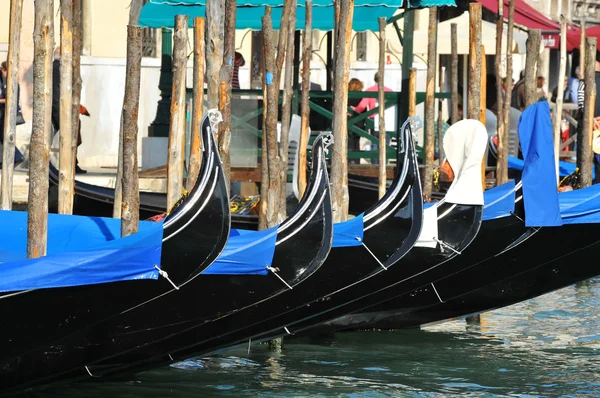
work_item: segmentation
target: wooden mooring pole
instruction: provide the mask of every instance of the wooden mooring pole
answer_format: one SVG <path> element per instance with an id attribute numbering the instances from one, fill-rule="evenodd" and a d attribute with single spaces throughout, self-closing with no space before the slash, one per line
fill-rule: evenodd
<path id="1" fill-rule="evenodd" d="M 72 12 L 72 29 L 73 33 L 72 46 L 72 113 L 71 111 L 72 121 L 71 125 L 72 129 L 71 140 L 73 170 L 75 170 L 77 162 L 77 149 L 79 141 L 80 131 L 80 105 L 82 85 L 81 70 L 82 40 L 83 33 L 82 28 L 83 23 L 82 18 L 82 1 L 73 1 Z M 133 0 L 138 2 L 141 0 Z M 133 8 L 133 1 L 131 6 Z M 137 14 L 139 16 L 139 10 Z M 141 12 L 141 4 L 140 9 Z"/>
<path id="2" fill-rule="evenodd" d="M 204 62 L 205 56 L 205 19 L 197 16 L 194 20 L 194 51 L 193 74 L 193 98 L 192 121 L 192 132 L 190 146 L 191 147 L 189 161 L 188 175 L 186 181 L 186 189 L 191 192 L 196 182 L 200 168 L 201 162 L 201 128 L 200 124 L 203 115 L 204 82 L 205 66 Z"/>
<path id="3" fill-rule="evenodd" d="M 458 83 L 458 53 L 457 24 L 452 22 L 451 27 L 451 74 L 452 78 L 451 85 L 452 97 L 451 102 L 452 106 L 451 117 L 451 123 L 453 124 L 457 122 L 459 118 L 458 113 L 459 100 Z"/>
<path id="4" fill-rule="evenodd" d="M 58 212 L 61 214 L 72 214 L 74 194 L 74 167 L 72 141 L 72 81 L 72 40 L 73 36 L 72 27 L 72 8 L 73 0 L 60 0 L 60 10 L 61 14 L 60 23 L 60 49 L 61 53 L 60 62 L 60 93 L 55 93 L 52 95 L 60 95 L 60 105 L 59 154 L 59 173 L 58 196 Z"/>
<path id="5" fill-rule="evenodd" d="M 501 138 L 502 144 L 502 153 L 500 156 L 500 149 L 498 157 L 498 165 L 502 165 L 500 169 L 497 168 L 497 185 L 501 185 L 501 181 L 508 181 L 508 167 L 509 141 L 511 128 L 510 121 L 510 116 L 512 89 L 512 84 L 513 64 L 512 60 L 513 46 L 513 30 L 514 20 L 515 0 L 508 0 L 508 20 L 507 31 L 506 54 L 506 76 L 507 82 L 504 102 L 502 108 L 498 107 L 498 112 L 503 112 L 503 128 L 504 134 Z M 499 161 L 501 157 L 502 162 Z"/>
<path id="6" fill-rule="evenodd" d="M 585 69 L 585 81 L 583 124 L 581 129 L 581 134 L 577 141 L 578 145 L 581 149 L 578 153 L 577 163 L 581 173 L 581 188 L 589 187 L 592 183 L 592 172 L 591 174 L 593 155 L 591 147 L 594 113 L 594 106 L 596 97 L 595 76 L 595 69 L 597 45 L 597 39 L 593 37 L 586 37 L 585 55 L 586 62 Z"/>
<path id="7" fill-rule="evenodd" d="M 10 7 L 9 30 L 9 42 L 7 62 L 7 73 L 4 127 L 1 199 L 1 207 L 4 211 L 12 209 L 13 173 L 14 169 L 14 158 L 16 143 L 16 119 L 18 104 L 18 76 L 20 48 L 20 34 L 22 22 L 22 18 L 23 0 L 11 0 Z"/>
<path id="8" fill-rule="evenodd" d="M 174 205 L 181 197 L 183 193 L 183 189 L 185 142 L 185 126 L 186 106 L 185 97 L 186 83 L 187 43 L 188 17 L 183 15 L 176 15 L 175 20 L 173 36 L 173 79 L 171 111 L 170 128 L 168 145 L 169 147 L 168 153 L 167 172 L 168 177 L 167 186 L 167 211 L 170 211 Z"/>
<path id="9" fill-rule="evenodd" d="M 580 55 L 579 60 L 580 74 L 582 80 L 585 75 L 586 57 L 585 45 L 586 47 L 586 20 L 582 20 L 580 23 Z"/>
<path id="10" fill-rule="evenodd" d="M 526 108 L 534 103 L 538 100 L 537 89 L 537 78 L 536 74 L 541 42 L 541 31 L 537 29 L 533 29 L 528 32 L 527 47 L 525 74 L 525 106 Z"/>
<path id="11" fill-rule="evenodd" d="M 381 17 L 378 18 L 379 28 L 379 54 L 378 77 L 378 82 L 379 124 L 378 126 L 379 130 L 379 138 L 378 152 L 379 156 L 378 181 L 378 196 L 380 200 L 385 195 L 387 179 L 386 160 L 386 141 L 385 114 L 385 92 L 384 88 L 385 62 L 386 36 L 385 38 L 386 18 Z"/>
<path id="12" fill-rule="evenodd" d="M 425 132 L 425 172 L 423 178 L 423 196 L 428 199 L 431 198 L 433 183 L 433 169 L 435 142 L 434 125 L 435 127 L 435 101 L 434 97 L 435 91 L 435 79 L 437 60 L 436 50 L 437 38 L 437 7 L 430 7 L 429 11 L 428 42 L 427 77 L 426 89 L 425 112 L 426 125 Z"/>
<path id="13" fill-rule="evenodd" d="M 299 154 L 298 159 L 298 172 L 299 196 L 302 197 L 305 191 L 307 183 L 306 176 L 306 154 L 307 152 L 310 109 L 309 104 L 310 76 L 310 61 L 312 57 L 312 0 L 306 0 L 305 9 L 305 30 L 303 36 L 302 79 L 301 102 L 301 130 L 298 150 Z"/>
<path id="14" fill-rule="evenodd" d="M 225 0 L 225 14 L 226 16 L 224 24 L 224 43 L 223 60 L 219 75 L 220 103 L 219 107 L 224 121 L 219 126 L 219 135 L 218 139 L 219 151 L 223 165 L 225 177 L 228 187 L 230 187 L 231 161 L 230 156 L 231 134 L 231 112 L 232 106 L 231 102 L 233 74 L 235 59 L 235 45 L 236 11 L 237 9 L 235 0 Z"/>
<path id="15" fill-rule="evenodd" d="M 504 99 L 503 94 L 502 69 L 502 41 L 504 22 L 504 0 L 498 0 L 498 10 L 496 30 L 496 46 L 495 65 L 496 87 L 497 130 L 498 141 L 497 152 L 496 179 L 496 185 L 504 184 L 507 180 L 507 160 L 505 157 L 504 145 L 505 145 L 504 135 L 509 133 L 505 128 L 503 106 Z M 507 43 L 507 50 L 510 49 L 510 43 Z M 511 78 L 507 75 L 507 79 Z"/>
<path id="16" fill-rule="evenodd" d="M 334 140 L 331 172 L 333 221 L 335 222 L 347 221 L 349 201 L 347 166 L 347 136 L 348 82 L 350 62 L 350 52 L 354 6 L 354 0 L 336 0 L 335 4 L 339 4 L 339 13 L 338 34 L 336 44 L 336 55 L 334 79 L 334 94 L 332 128 L 334 136 Z"/>
<path id="17" fill-rule="evenodd" d="M 115 184 L 115 190 L 113 206 L 113 218 L 121 218 L 122 213 L 123 191 L 123 160 L 124 154 L 123 144 L 124 140 L 123 137 L 124 131 L 123 111 L 121 113 L 119 136 L 119 142 L 117 172 Z M 137 26 L 142 5 L 142 0 L 132 0 L 130 4 L 129 22 L 128 26 Z M 77 123 L 79 123 L 79 110 L 77 107 Z M 79 36 L 78 40 L 81 46 L 81 40 Z M 81 84 L 79 87 L 79 93 L 81 90 Z M 73 3 L 76 4 L 80 2 L 76 1 Z M 81 80 L 80 75 L 79 78 Z"/>
<path id="18" fill-rule="evenodd" d="M 408 99 L 409 97 L 408 106 L 408 117 L 412 117 L 416 116 L 416 94 L 417 92 L 416 87 L 417 73 L 416 68 L 411 68 L 409 71 L 409 90 Z"/>
<path id="19" fill-rule="evenodd" d="M 443 145 L 443 139 L 444 135 L 443 126 L 443 105 L 444 99 L 440 97 L 437 102 L 438 104 L 437 130 L 438 150 L 438 162 L 440 167 L 444 161 L 445 155 Z M 440 61 L 438 72 L 438 86 L 440 94 L 443 90 L 444 78 L 443 68 Z"/>
<path id="20" fill-rule="evenodd" d="M 217 109 L 219 106 L 219 75 L 222 64 L 224 48 L 224 36 L 225 0 L 207 0 L 206 3 L 206 67 L 207 91 L 207 101 L 208 109 Z"/>
<path id="21" fill-rule="evenodd" d="M 480 93 L 482 89 L 481 75 L 482 65 L 481 40 L 482 7 L 480 3 L 469 3 L 470 32 L 470 47 L 468 69 L 468 104 L 467 118 L 480 120 L 480 108 L 483 105 L 485 110 L 485 104 L 480 103 Z"/>
<path id="22" fill-rule="evenodd" d="M 54 30 L 53 15 L 54 7 L 53 0 L 35 0 L 34 45 L 33 78 L 33 106 L 32 129 L 30 152 L 28 205 L 28 231 L 27 254 L 28 258 L 37 258 L 46 255 L 47 243 L 47 233 L 49 173 L 49 139 L 51 130 L 52 90 L 52 73 Z"/>
<path id="23" fill-rule="evenodd" d="M 557 186 L 560 180 L 559 163 L 561 139 L 561 132 L 563 112 L 564 84 L 564 79 L 566 74 L 567 52 L 567 23 L 565 18 L 561 15 L 560 57 L 560 64 L 559 68 L 556 106 L 554 114 L 554 149 Z"/>
<path id="24" fill-rule="evenodd" d="M 282 103 L 281 129 L 279 150 L 280 164 L 280 196 L 279 203 L 281 216 L 286 217 L 287 180 L 288 170 L 288 160 L 289 138 L 292 108 L 291 110 L 293 92 L 294 62 L 295 45 L 294 41 L 296 21 L 296 0 L 292 0 L 290 18 L 287 33 L 287 44 L 285 58 L 284 85 Z M 285 33 L 280 31 L 280 35 Z"/>
<path id="25" fill-rule="evenodd" d="M 140 91 L 142 51 L 142 28 L 138 26 L 128 26 L 126 72 L 124 100 L 122 117 L 123 121 L 123 156 L 120 160 L 123 164 L 122 190 L 123 194 L 121 218 L 121 236 L 124 237 L 137 232 L 139 223 L 139 188 L 137 152 L 138 122 L 138 115 Z"/>

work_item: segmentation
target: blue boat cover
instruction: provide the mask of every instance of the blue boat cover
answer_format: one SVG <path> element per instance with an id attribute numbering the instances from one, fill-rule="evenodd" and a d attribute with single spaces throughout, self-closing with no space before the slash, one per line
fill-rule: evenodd
<path id="1" fill-rule="evenodd" d="M 0 292 L 7 292 L 33 289 L 67 287 L 139 279 L 158 279 L 158 271 L 153 265 L 160 265 L 163 231 L 163 222 L 140 221 L 138 233 L 120 239 L 120 219 L 66 215 L 48 214 L 48 225 L 47 256 L 27 260 L 27 213 L 16 211 L 0 211 L 0 256 Z"/>
<path id="2" fill-rule="evenodd" d="M 563 161 L 559 161 L 559 174 L 561 178 L 565 177 L 573 173 L 576 168 L 576 164 L 571 162 Z M 508 169 L 521 170 L 523 169 L 524 161 L 513 156 L 509 156 L 508 161 Z M 595 178 L 595 171 L 592 167 L 592 178 Z"/>
<path id="3" fill-rule="evenodd" d="M 562 219 L 564 224 L 600 223 L 600 183 L 589 187 L 576 190 L 559 193 L 559 200 Z"/>
<path id="4" fill-rule="evenodd" d="M 494 187 L 484 192 L 484 197 L 483 220 L 489 220 L 509 216 L 514 209 L 515 205 L 515 184 L 514 179 L 506 183 L 496 187 Z"/>
<path id="5" fill-rule="evenodd" d="M 553 138 L 549 104 L 545 101 L 535 103 L 524 110 L 519 121 L 518 131 L 524 159 L 524 166 L 522 176 L 525 213 L 525 226 L 530 227 L 553 226 L 562 225 L 558 200 L 553 143 Z"/>
<path id="6" fill-rule="evenodd" d="M 333 236 L 332 247 L 349 247 L 362 245 L 364 233 L 364 221 L 363 219 L 364 213 L 361 214 L 344 222 L 336 223 L 333 226 Z"/>
<path id="7" fill-rule="evenodd" d="M 260 231 L 252 231 L 234 230 L 234 235 L 230 234 L 230 237 L 221 255 L 206 269 L 201 273 L 212 275 L 266 275 L 272 263 L 277 239 L 277 232 L 279 225 L 271 228 Z"/>

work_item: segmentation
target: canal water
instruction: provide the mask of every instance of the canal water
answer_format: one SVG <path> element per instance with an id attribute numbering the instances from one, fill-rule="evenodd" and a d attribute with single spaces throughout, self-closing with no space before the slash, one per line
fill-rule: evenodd
<path id="1" fill-rule="evenodd" d="M 415 330 L 387 332 L 361 332 L 339 333 L 326 337 L 286 340 L 282 354 L 271 353 L 262 345 L 240 347 L 210 358 L 191 359 L 177 365 L 142 373 L 128 380 L 94 383 L 83 383 L 30 395 L 38 397 L 102 397 L 106 398 L 201 397 L 378 397 L 499 396 L 600 396 L 600 279 L 595 279 L 522 303 L 483 314 L 479 323 L 456 320 Z"/>

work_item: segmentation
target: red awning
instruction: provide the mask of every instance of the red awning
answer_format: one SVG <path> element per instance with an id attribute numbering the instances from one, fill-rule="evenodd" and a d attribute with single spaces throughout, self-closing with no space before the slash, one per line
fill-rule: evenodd
<path id="1" fill-rule="evenodd" d="M 557 22 L 547 17 L 528 4 L 523 0 L 514 0 L 515 5 L 514 22 L 529 29 L 538 29 L 542 30 L 542 33 L 560 32 L 560 24 Z M 485 8 L 495 13 L 498 13 L 498 0 L 477 0 Z M 504 0 L 504 18 L 508 19 L 508 0 Z"/>

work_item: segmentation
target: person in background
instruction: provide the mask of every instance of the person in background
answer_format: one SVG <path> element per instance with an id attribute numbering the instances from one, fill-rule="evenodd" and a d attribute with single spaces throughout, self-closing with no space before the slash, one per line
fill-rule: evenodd
<path id="1" fill-rule="evenodd" d="M 52 108 L 51 117 L 54 133 L 58 132 L 60 129 L 60 54 L 60 47 L 57 47 L 54 53 L 52 84 L 52 89 L 53 93 L 52 98 Z M 76 153 L 75 166 L 75 174 L 83 174 L 87 173 L 87 170 L 82 169 L 79 164 Z M 77 147 L 82 144 L 81 135 L 81 124 L 79 123 L 78 130 Z M 91 116 L 87 110 L 83 105 L 80 105 L 80 114 Z"/>
<path id="2" fill-rule="evenodd" d="M 514 85 L 511 96 L 511 107 L 515 108 L 521 111 L 525 110 L 525 70 L 522 70 L 520 74 L 520 80 Z"/>
<path id="3" fill-rule="evenodd" d="M 545 83 L 545 77 L 541 75 L 537 77 L 537 83 L 536 92 L 539 100 L 547 99 L 547 94 L 544 90 L 543 87 Z"/>
<path id="4" fill-rule="evenodd" d="M 235 56 L 233 68 L 233 73 L 232 88 L 235 89 L 240 89 L 239 76 L 239 68 L 244 66 L 245 64 L 245 60 L 241 53 L 240 53 L 236 51 Z"/>
<path id="5" fill-rule="evenodd" d="M 360 151 L 360 136 L 350 132 L 352 131 L 348 130 L 348 150 L 356 151 Z M 364 87 L 363 82 L 356 78 L 352 78 L 348 84 L 348 91 L 363 91 Z M 358 105 L 362 99 L 360 98 L 348 98 L 348 106 L 352 107 Z M 365 129 L 365 123 L 363 119 L 362 121 L 356 123 L 353 125 L 361 129 Z M 348 160 L 350 164 L 359 164 L 361 159 L 352 158 Z M 349 119 L 350 118 L 356 115 L 349 115 Z"/>
<path id="6" fill-rule="evenodd" d="M 567 99 L 572 103 L 577 103 L 577 96 L 579 84 L 579 82 L 581 78 L 580 68 L 578 65 L 575 70 L 575 72 L 574 76 L 573 76 L 568 79 L 567 86 L 566 86 L 569 91 L 569 95 L 565 97 L 566 101 Z"/>
<path id="7" fill-rule="evenodd" d="M 585 93 L 585 83 L 584 79 L 580 79 L 578 88 L 577 101 L 579 110 L 577 120 L 578 118 L 578 132 L 583 125 L 583 120 Z M 593 130 L 600 130 L 600 96 L 596 96 L 595 102 L 593 105 Z M 595 153 L 593 162 L 595 170 L 595 177 L 593 181 L 594 184 L 600 183 L 600 155 Z M 597 50 L 596 54 L 595 71 L 595 83 L 596 87 L 600 87 L 600 51 Z"/>
<path id="8" fill-rule="evenodd" d="M 6 109 L 7 87 L 7 79 L 8 73 L 6 60 L 0 66 L 1 75 L 0 90 L 0 143 L 4 143 L 4 133 Z M 14 166 L 15 167 L 22 163 L 25 158 L 15 145 Z M 19 104 L 20 94 L 20 88 L 17 82 L 17 124 L 23 124 L 24 122 L 19 123 L 18 118 L 20 114 L 22 120 L 21 109 Z M 4 157 L 0 153 L 0 166 Z"/>
<path id="9" fill-rule="evenodd" d="M 569 92 L 568 82 L 568 78 L 566 75 L 564 78 L 564 84 L 563 101 L 568 102 L 567 98 L 570 91 Z M 552 90 L 551 102 L 556 103 L 558 96 L 558 86 L 557 86 Z"/>

